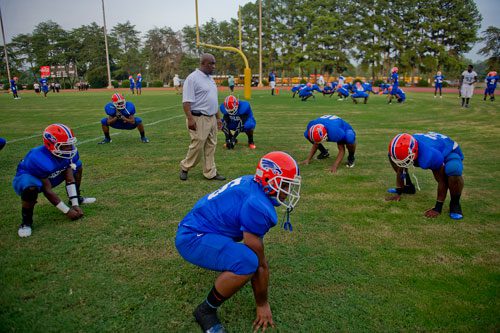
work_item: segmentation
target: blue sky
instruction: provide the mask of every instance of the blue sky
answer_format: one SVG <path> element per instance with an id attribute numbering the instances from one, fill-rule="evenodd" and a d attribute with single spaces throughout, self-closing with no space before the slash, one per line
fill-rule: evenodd
<path id="1" fill-rule="evenodd" d="M 7 42 L 14 36 L 20 33 L 30 33 L 39 22 L 50 20 L 57 22 L 65 29 L 69 29 L 93 22 L 102 23 L 101 0 L 5 0 L 0 2 Z M 155 27 L 168 26 L 177 31 L 186 25 L 195 25 L 195 9 L 194 0 L 105 0 L 107 25 L 109 30 L 115 24 L 129 21 L 136 26 L 137 30 L 144 32 Z M 198 0 L 200 24 L 204 23 L 212 17 L 219 21 L 237 17 L 238 6 L 253 1 L 247 0 Z M 481 32 L 491 25 L 500 27 L 500 0 L 475 0 L 483 17 Z M 466 56 L 475 61 L 481 60 L 485 57 L 476 54 L 481 46 L 477 45 Z"/>

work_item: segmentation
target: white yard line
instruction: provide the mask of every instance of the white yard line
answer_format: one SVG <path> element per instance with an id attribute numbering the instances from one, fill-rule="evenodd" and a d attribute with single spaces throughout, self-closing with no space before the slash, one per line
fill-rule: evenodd
<path id="1" fill-rule="evenodd" d="M 41 133 L 37 134 L 36 134 L 29 136 L 19 138 L 10 140 L 8 140 L 8 143 L 11 144 L 16 142 L 28 140 L 34 138 L 39 137 L 43 134 Z M 158 109 L 152 110 L 150 111 L 142 112 L 141 115 L 150 113 L 155 112 L 162 111 L 166 109 L 170 109 L 175 108 L 181 106 L 180 104 Z M 145 126 L 153 125 L 162 122 L 183 116 L 185 115 L 180 115 L 173 117 L 169 118 L 160 120 L 149 124 L 145 124 Z M 86 127 L 89 126 L 94 126 L 101 123 L 100 122 L 99 120 L 98 122 L 94 122 L 85 124 L 78 126 L 72 128 L 75 129 Z M 97 140 L 98 139 L 91 139 L 90 141 L 86 140 L 79 143 L 80 145 L 84 142 L 89 142 Z"/>

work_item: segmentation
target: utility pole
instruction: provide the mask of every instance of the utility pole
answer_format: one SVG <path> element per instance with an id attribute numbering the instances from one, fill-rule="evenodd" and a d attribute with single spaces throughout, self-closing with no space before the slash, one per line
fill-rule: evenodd
<path id="1" fill-rule="evenodd" d="M 5 35 L 4 30 L 3 21 L 1 11 L 1 7 L 0 10 L 0 23 L 2 34 L 4 46 L 4 54 L 6 65 L 7 72 L 9 83 L 10 84 L 11 77 L 10 72 L 8 57 L 8 53 L 7 52 Z"/>
<path id="2" fill-rule="evenodd" d="M 259 81 L 258 86 L 261 87 L 263 86 L 262 79 L 262 0 L 259 0 Z"/>
<path id="3" fill-rule="evenodd" d="M 107 33 L 106 24 L 105 13 L 104 0 L 102 0 L 103 23 L 104 24 L 103 26 L 105 43 L 106 59 L 107 68 L 108 84 L 107 88 L 110 89 L 114 88 L 113 87 L 111 83 L 111 76 L 110 71 L 109 56 L 107 38 Z"/>

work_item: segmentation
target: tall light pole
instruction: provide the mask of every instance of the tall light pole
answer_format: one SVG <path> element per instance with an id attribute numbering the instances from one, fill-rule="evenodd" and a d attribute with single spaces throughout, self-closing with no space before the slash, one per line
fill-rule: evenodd
<path id="1" fill-rule="evenodd" d="M 6 45 L 5 33 L 4 32 L 3 21 L 1 11 L 1 7 L 0 9 L 0 23 L 2 34 L 4 46 L 4 54 L 6 65 L 7 72 L 9 83 L 10 83 L 11 78 L 9 65 L 8 56 Z"/>
<path id="2" fill-rule="evenodd" d="M 258 86 L 261 87 L 263 86 L 262 79 L 262 0 L 259 0 L 259 81 Z"/>
<path id="3" fill-rule="evenodd" d="M 106 56 L 107 72 L 108 80 L 108 84 L 107 88 L 110 89 L 114 88 L 113 87 L 111 83 L 110 65 L 109 62 L 109 54 L 108 50 L 107 35 L 106 22 L 105 15 L 104 0 L 102 0 L 103 23 L 104 24 L 103 28 L 104 32 L 105 46 Z"/>

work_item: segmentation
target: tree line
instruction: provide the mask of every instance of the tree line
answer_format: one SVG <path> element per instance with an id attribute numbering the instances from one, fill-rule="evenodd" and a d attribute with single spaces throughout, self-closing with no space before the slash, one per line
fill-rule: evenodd
<path id="1" fill-rule="evenodd" d="M 263 62 L 264 74 L 273 69 L 281 76 L 300 76 L 316 73 L 360 75 L 376 79 L 385 78 L 391 67 L 396 66 L 407 76 L 433 75 L 438 69 L 457 77 L 469 61 L 463 57 L 479 39 L 485 41 L 487 46 L 480 51 L 489 58 L 487 66 L 492 68 L 499 65 L 499 28 L 489 27 L 482 38 L 477 37 L 482 18 L 473 0 L 399 0 L 360 0 L 352 2 L 333 0 L 310 0 L 298 2 L 294 0 L 262 0 L 262 17 Z M 116 25 L 107 33 L 112 80 L 127 80 L 129 75 L 141 74 L 148 82 L 170 83 L 175 73 L 185 78 L 198 64 L 199 54 L 206 51 L 214 54 L 217 60 L 217 73 L 238 75 L 243 72 L 243 63 L 239 55 L 214 49 L 196 48 L 195 26 L 186 26 L 177 32 L 169 27 L 153 28 L 142 35 L 130 21 Z M 22 81 L 31 82 L 39 73 L 40 66 L 75 64 L 79 77 L 90 82 L 93 87 L 107 86 L 107 76 L 103 28 L 95 22 L 67 31 L 54 21 L 40 22 L 30 34 L 17 34 L 7 46 L 12 70 Z M 258 68 L 258 34 L 259 30 L 258 1 L 245 4 L 241 9 L 242 23 L 242 48 L 255 74 Z M 200 27 L 200 40 L 204 43 L 239 47 L 238 18 L 218 22 L 212 19 Z M 5 64 L 1 63 L 0 71 L 5 74 Z"/>

